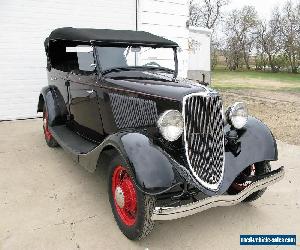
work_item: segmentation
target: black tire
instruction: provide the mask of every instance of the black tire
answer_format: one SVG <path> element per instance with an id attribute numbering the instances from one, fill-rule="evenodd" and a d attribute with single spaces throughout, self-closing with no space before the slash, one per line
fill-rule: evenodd
<path id="1" fill-rule="evenodd" d="M 46 142 L 48 146 L 52 148 L 56 147 L 60 146 L 59 145 L 52 135 L 48 128 L 48 114 L 46 105 L 44 105 L 43 110 L 43 127 L 44 137 Z"/>
<path id="2" fill-rule="evenodd" d="M 267 173 L 271 171 L 271 166 L 269 161 L 264 161 L 255 164 L 256 169 L 256 173 L 257 175 L 261 175 Z M 268 188 L 263 188 L 265 189 L 257 190 L 259 191 L 253 193 L 244 199 L 243 202 L 252 202 L 256 200 L 262 196 L 264 194 L 267 189 Z"/>
<path id="3" fill-rule="evenodd" d="M 271 166 L 269 161 L 262 161 L 264 162 L 259 162 L 254 164 L 255 166 L 255 175 L 261 175 L 267 173 L 271 171 Z M 242 202 L 252 202 L 256 200 L 262 196 L 265 192 L 267 189 L 268 188 L 264 188 L 253 193 L 244 199 Z M 229 188 L 228 193 L 231 194 L 236 194 L 240 192 L 241 191 L 237 191 L 234 187 L 234 185 L 233 185 Z"/>
<path id="4" fill-rule="evenodd" d="M 131 171 L 122 157 L 118 154 L 114 154 L 113 158 L 109 164 L 108 175 L 108 194 L 113 214 L 119 228 L 126 237 L 131 240 L 139 240 L 146 237 L 153 230 L 154 226 L 154 221 L 151 219 L 153 211 L 155 207 L 155 200 L 156 200 L 154 196 L 147 195 L 142 192 L 134 185 L 136 193 L 136 205 L 135 222 L 131 225 L 127 225 L 121 217 L 120 213 L 117 210 L 117 203 L 115 198 L 115 194 L 113 190 L 113 177 L 116 170 L 120 166 L 124 167 L 129 175 L 129 177 L 133 180 Z"/>

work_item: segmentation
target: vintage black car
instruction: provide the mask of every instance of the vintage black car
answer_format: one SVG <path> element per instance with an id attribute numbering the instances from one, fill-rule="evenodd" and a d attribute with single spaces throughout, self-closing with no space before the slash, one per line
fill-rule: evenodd
<path id="1" fill-rule="evenodd" d="M 212 207 L 233 205 L 243 201 L 247 202 L 255 200 L 263 194 L 268 186 L 282 179 L 284 175 L 284 167 L 271 171 L 270 161 L 277 161 L 277 148 L 275 139 L 267 126 L 257 119 L 248 115 L 246 105 L 241 102 L 235 103 L 223 112 L 221 96 L 204 82 L 196 82 L 178 77 L 177 43 L 146 32 L 92 29 L 79 29 L 68 27 L 54 30 L 45 41 L 45 49 L 47 57 L 47 69 L 49 85 L 42 89 L 38 104 L 38 112 L 43 112 L 43 127 L 46 143 L 51 147 L 60 146 L 72 155 L 74 160 L 91 172 L 99 166 L 108 168 L 108 194 L 114 217 L 121 231 L 130 239 L 141 239 L 151 232 L 155 220 L 170 220 L 191 215 Z M 98 164 L 104 152 L 112 157 L 109 166 L 103 166 Z"/>

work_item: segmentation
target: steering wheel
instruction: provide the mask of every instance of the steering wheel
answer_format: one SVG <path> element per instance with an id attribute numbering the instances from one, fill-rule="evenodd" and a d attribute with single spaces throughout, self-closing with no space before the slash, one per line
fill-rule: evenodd
<path id="1" fill-rule="evenodd" d="M 157 63 L 152 61 L 143 65 L 144 66 L 153 66 L 160 67 L 162 66 Z"/>

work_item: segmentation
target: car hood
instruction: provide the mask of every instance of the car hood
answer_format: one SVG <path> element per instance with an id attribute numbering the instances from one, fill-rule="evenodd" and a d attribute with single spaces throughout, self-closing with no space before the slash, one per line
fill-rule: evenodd
<path id="1" fill-rule="evenodd" d="M 169 74 L 159 72 L 147 71 L 127 71 L 125 72 L 116 72 L 105 75 L 105 79 L 104 83 L 108 88 L 112 88 L 117 90 L 124 91 L 133 92 L 139 94 L 149 95 L 160 98 L 169 99 L 177 101 L 182 101 L 183 97 L 189 94 L 194 93 L 212 91 L 207 87 L 203 86 L 196 82 L 188 79 L 180 78 L 174 78 Z"/>

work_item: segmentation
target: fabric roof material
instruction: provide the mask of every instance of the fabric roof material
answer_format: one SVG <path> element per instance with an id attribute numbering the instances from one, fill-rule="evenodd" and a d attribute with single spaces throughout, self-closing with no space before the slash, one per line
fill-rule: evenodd
<path id="1" fill-rule="evenodd" d="M 179 45 L 172 41 L 159 36 L 157 36 L 148 32 L 141 31 L 123 30 L 98 29 L 84 28 L 78 28 L 67 27 L 63 28 L 60 28 L 53 30 L 47 40 L 64 40 L 85 42 L 85 43 L 89 42 L 102 43 L 129 44 L 146 45 L 150 45 L 168 47 L 176 47 Z"/>

